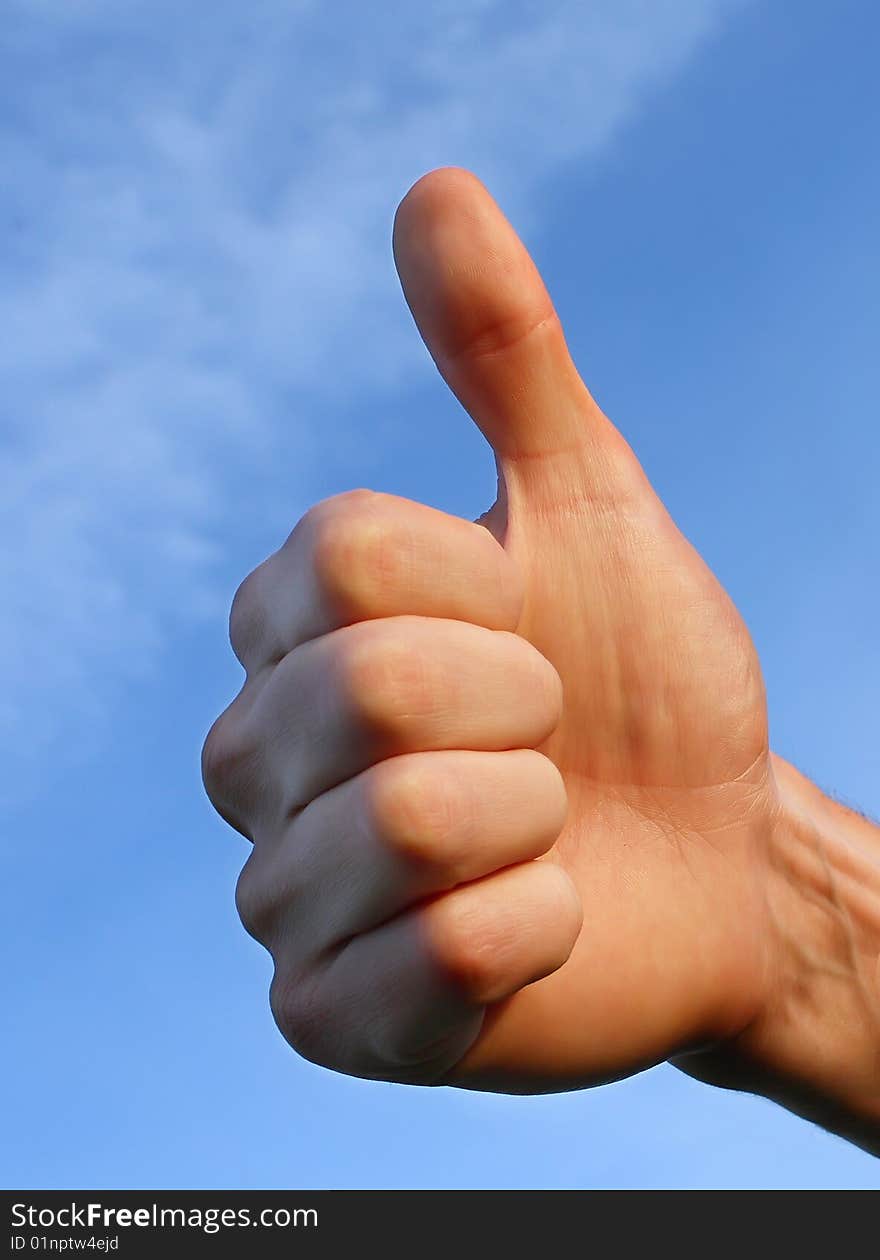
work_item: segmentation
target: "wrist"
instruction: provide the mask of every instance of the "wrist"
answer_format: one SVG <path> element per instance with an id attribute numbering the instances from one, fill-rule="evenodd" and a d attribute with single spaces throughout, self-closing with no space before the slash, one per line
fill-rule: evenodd
<path id="1" fill-rule="evenodd" d="M 747 1027 L 727 1044 L 677 1062 L 687 1072 L 718 1085 L 762 1094 L 880 1154 L 880 828 L 832 800 L 781 757 L 771 756 L 778 806 L 768 826 L 764 877 L 769 973 L 760 1011 Z"/>

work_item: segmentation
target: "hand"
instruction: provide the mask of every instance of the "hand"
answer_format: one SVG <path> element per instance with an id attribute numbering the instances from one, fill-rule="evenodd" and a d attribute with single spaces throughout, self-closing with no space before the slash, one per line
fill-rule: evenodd
<path id="1" fill-rule="evenodd" d="M 310 1059 L 353 1075 L 524 1092 L 570 1088 L 618 1077 L 678 1053 L 735 1039 L 763 1013 L 775 964 L 767 849 L 780 804 L 769 751 L 764 687 L 753 643 L 729 597 L 666 513 L 624 439 L 598 409 L 571 361 L 556 313 L 529 256 L 480 182 L 465 171 L 445 168 L 420 179 L 397 209 L 394 256 L 407 300 L 439 371 L 496 451 L 499 498 L 479 522 L 468 522 L 396 497 L 358 491 L 323 501 L 304 516 L 282 547 L 243 582 L 232 607 L 230 639 L 249 677 L 208 735 L 203 754 L 205 785 L 222 816 L 255 842 L 236 891 L 242 919 L 275 958 L 272 1011 L 289 1043 Z"/>

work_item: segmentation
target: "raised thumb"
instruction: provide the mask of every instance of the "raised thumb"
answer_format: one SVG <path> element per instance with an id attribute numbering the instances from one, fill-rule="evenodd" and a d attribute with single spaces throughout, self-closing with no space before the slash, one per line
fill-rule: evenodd
<path id="1" fill-rule="evenodd" d="M 491 444 L 502 468 L 522 459 L 546 455 L 594 456 L 604 443 L 626 445 L 596 405 L 572 362 L 557 314 L 537 268 L 513 228 L 479 179 L 462 168 L 439 168 L 420 178 L 400 203 L 394 221 L 393 252 L 403 292 L 422 337 L 441 374 Z"/>

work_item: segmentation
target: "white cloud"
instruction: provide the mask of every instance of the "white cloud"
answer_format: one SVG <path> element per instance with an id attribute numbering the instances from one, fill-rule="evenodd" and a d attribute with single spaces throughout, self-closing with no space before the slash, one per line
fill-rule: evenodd
<path id="1" fill-rule="evenodd" d="M 0 123 L 0 157 L 12 196 L 4 195 L 7 254 L 0 266 L 2 501 L 0 652 L 8 667 L 0 727 L 12 796 L 25 789 L 39 758 L 74 742 L 80 751 L 98 738 L 124 677 L 153 669 L 174 626 L 225 613 L 229 576 L 219 581 L 225 493 L 242 467 L 270 479 L 280 438 L 303 454 L 288 500 L 309 502 L 309 463 L 322 453 L 315 406 L 358 392 L 399 389 L 424 362 L 391 271 L 390 226 L 396 202 L 414 179 L 435 165 L 453 163 L 474 168 L 521 228 L 540 223 L 540 184 L 561 162 L 597 153 L 656 86 L 675 73 L 740 0 L 431 0 L 425 4 L 293 3 L 289 0 L 126 6 L 110 0 L 18 0 L 5 26 L 0 68 L 11 105 Z"/>

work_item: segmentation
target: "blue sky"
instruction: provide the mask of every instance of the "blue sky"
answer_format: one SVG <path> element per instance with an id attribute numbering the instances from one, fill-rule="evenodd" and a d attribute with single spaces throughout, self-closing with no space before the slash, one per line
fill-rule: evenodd
<path id="1" fill-rule="evenodd" d="M 393 210 L 412 181 L 437 164 L 468 165 L 486 182 L 533 252 L 563 317 L 574 357 L 599 401 L 632 443 L 672 513 L 730 590 L 756 638 L 768 685 L 773 746 L 839 797 L 880 817 L 878 704 L 878 363 L 880 85 L 875 74 L 880 12 L 869 0 L 545 0 L 440 0 L 372 6 L 304 0 L 127 5 L 111 0 L 8 0 L 0 38 L 0 221 L 6 243 L 0 258 L 0 525 L 0 650 L 7 666 L 0 702 L 0 845 L 4 867 L 3 998 L 10 1028 L 0 1047 L 1 1183 L 9 1187 L 880 1187 L 876 1161 L 769 1104 L 702 1086 L 665 1066 L 600 1090 L 526 1100 L 350 1080 L 301 1061 L 283 1044 L 268 1012 L 269 959 L 237 924 L 232 888 L 249 846 L 215 815 L 202 791 L 198 758 L 205 732 L 242 683 L 226 639 L 227 608 L 240 579 L 279 544 L 312 501 L 359 484 L 395 492 L 473 519 L 495 496 L 490 449 L 436 376 L 400 295 L 389 248 Z"/>

